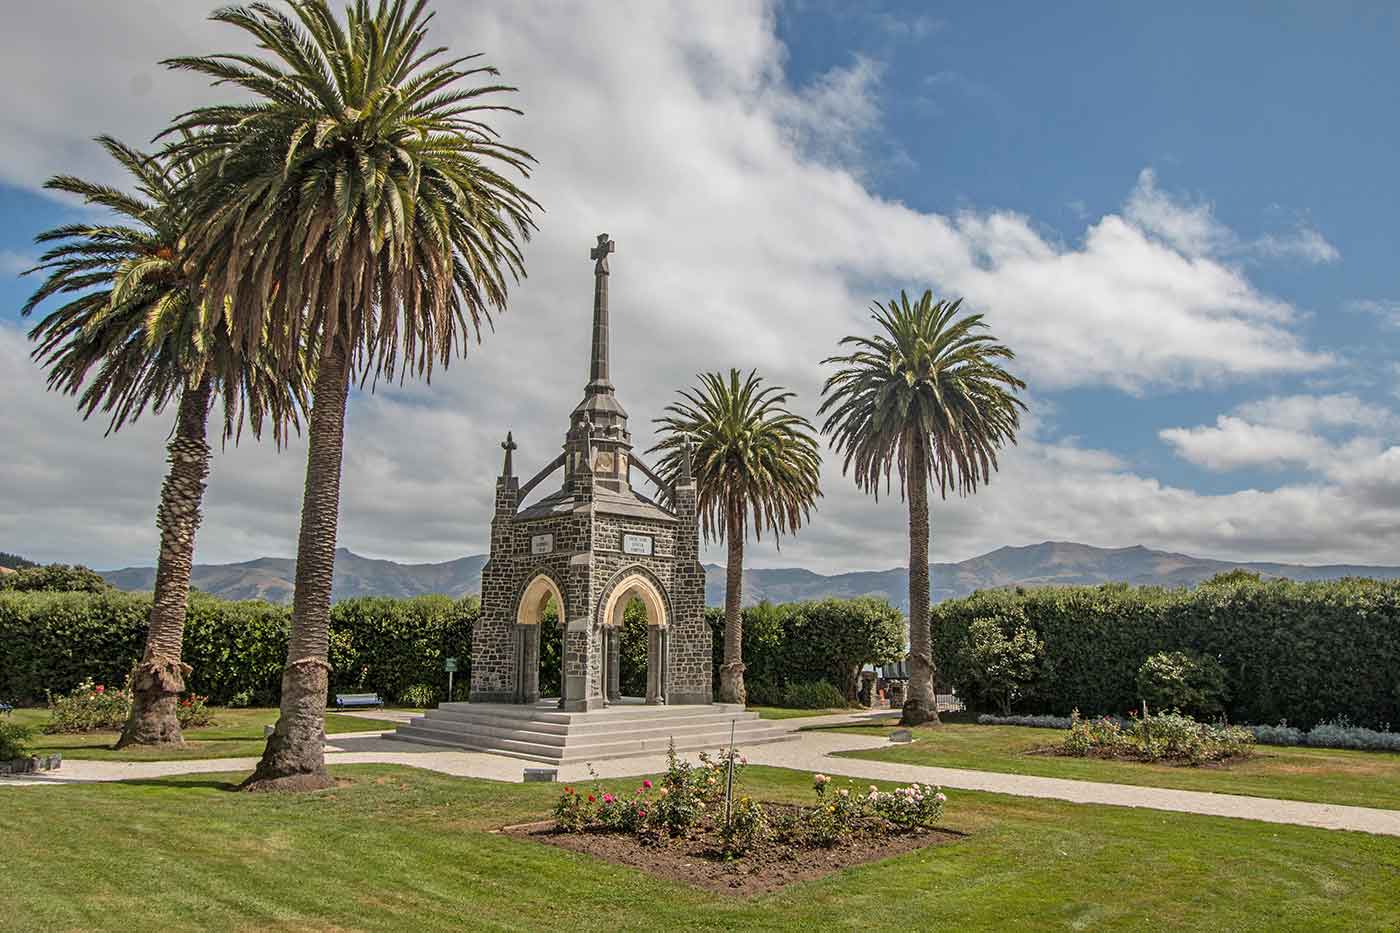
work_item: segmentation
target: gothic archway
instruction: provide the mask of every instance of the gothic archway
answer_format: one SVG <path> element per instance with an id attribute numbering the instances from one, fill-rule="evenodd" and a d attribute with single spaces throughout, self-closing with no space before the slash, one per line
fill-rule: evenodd
<path id="1" fill-rule="evenodd" d="M 645 702 L 649 704 L 665 703 L 667 654 L 670 613 L 664 590 L 652 574 L 640 566 L 618 572 L 599 604 L 598 623 L 601 632 L 604 664 L 604 692 L 607 703 L 622 703 L 621 675 L 623 664 L 622 649 L 627 606 L 635 600 L 640 601 L 645 612 L 646 636 Z"/>
<path id="2" fill-rule="evenodd" d="M 516 702 L 532 704 L 540 700 L 541 643 L 546 634 L 557 636 L 566 627 L 565 602 L 561 588 L 549 575 L 541 572 L 533 576 L 525 586 L 517 603 L 516 626 Z M 561 643 L 558 648 L 560 659 L 560 670 L 558 680 L 560 709 L 564 706 L 566 689 L 563 668 Z M 550 620 L 557 630 L 549 633 L 542 632 L 550 605 L 556 608 L 557 617 Z M 552 641 L 561 642 L 556 636 Z"/>

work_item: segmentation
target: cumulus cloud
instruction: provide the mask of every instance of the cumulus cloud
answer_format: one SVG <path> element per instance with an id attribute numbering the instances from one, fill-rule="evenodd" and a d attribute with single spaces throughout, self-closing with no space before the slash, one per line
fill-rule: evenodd
<path id="1" fill-rule="evenodd" d="M 1333 359 L 1303 343 L 1293 305 L 1260 289 L 1229 256 L 1234 237 L 1206 207 L 1166 192 L 1149 170 L 1125 196 L 1124 206 L 1063 237 L 1008 207 L 990 205 L 956 213 L 923 212 L 871 192 L 851 154 L 878 121 L 879 63 L 859 58 L 801 88 L 789 83 L 770 5 L 620 3 L 540 7 L 503 2 L 441 6 L 433 38 L 462 51 L 483 50 L 513 85 L 526 117 L 500 121 L 507 138 L 540 158 L 531 188 L 548 210 L 526 255 L 530 273 L 483 346 L 426 385 L 389 387 L 351 399 L 340 543 L 367 554 L 403 560 L 445 559 L 484 550 L 499 441 L 510 428 L 521 445 L 515 461 L 523 473 L 553 458 L 587 374 L 591 274 L 586 249 L 602 229 L 618 240 L 612 280 L 614 377 L 640 450 L 651 444 L 650 423 L 674 391 L 701 370 L 752 366 L 799 392 L 798 408 L 814 416 L 823 359 L 841 336 L 868 328 L 868 303 L 905 287 L 963 296 L 1018 353 L 1017 369 L 1038 393 L 1088 385 L 1140 392 L 1316 371 Z M 193 76 L 167 73 L 152 64 L 160 57 L 235 47 L 238 33 L 202 21 L 205 5 L 136 0 L 104 5 L 52 0 L 0 37 L 0 79 L 41 90 L 0 114 L 0 178 L 33 188 L 55 170 L 112 177 L 88 137 L 105 131 L 138 141 L 156 132 L 165 116 L 219 95 Z M 1050 538 L 1202 548 L 1230 555 L 1280 555 L 1291 543 L 1241 553 L 1268 540 L 1276 515 L 1318 506 L 1328 492 L 1298 490 L 1220 498 L 1164 487 L 1113 457 L 1035 432 L 1006 456 L 1003 474 L 974 499 L 935 510 L 935 554 L 962 558 L 985 546 Z M 0 424 L 10 442 L 0 454 L 0 532 L 8 550 L 109 564 L 151 561 L 166 419 L 152 418 L 112 439 L 77 421 L 68 402 L 45 394 L 14 327 L 0 327 L 6 379 L 0 381 Z M 305 451 L 247 443 L 216 458 L 198 552 L 203 562 L 293 551 Z M 835 570 L 903 563 L 903 514 L 897 499 L 874 506 L 828 463 L 827 496 L 811 528 L 774 551 L 755 548 L 755 561 Z M 1394 535 L 1342 533 L 1338 526 L 1311 553 L 1367 556 Z M 1190 531 L 1182 507 L 1206 514 L 1214 532 Z"/>

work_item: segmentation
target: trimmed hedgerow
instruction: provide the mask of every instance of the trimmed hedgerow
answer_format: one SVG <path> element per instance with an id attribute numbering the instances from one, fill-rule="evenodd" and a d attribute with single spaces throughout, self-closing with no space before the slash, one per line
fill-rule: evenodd
<path id="1" fill-rule="evenodd" d="M 1192 590 L 1130 587 L 1120 585 L 984 591 L 935 605 L 930 618 L 939 673 L 965 694 L 970 686 L 969 630 L 974 620 L 991 617 L 1012 618 L 1018 609 L 1045 645 L 1044 664 L 1015 706 L 1019 713 L 1065 715 L 1075 708 L 1096 714 L 1123 713 L 1140 705 L 1137 674 L 1148 657 L 1159 652 L 1188 651 L 1215 658 L 1226 674 L 1225 716 L 1232 722 L 1289 722 L 1306 729 L 1340 716 L 1367 728 L 1400 721 L 1400 582 L 1351 579 L 1323 582 L 1229 580 Z"/>
<path id="2" fill-rule="evenodd" d="M 859 597 L 848 599 L 835 598 L 780 604 L 763 603 L 743 609 L 743 658 L 746 668 L 744 676 L 750 704 L 787 706 L 786 693 L 794 685 L 825 681 L 843 697 L 843 703 L 854 699 L 859 689 L 859 672 L 865 664 L 887 664 L 905 656 L 905 627 L 903 614 L 883 598 Z M 715 685 L 718 690 L 718 671 L 723 662 L 724 611 L 711 607 L 705 615 L 713 631 Z"/>
<path id="3" fill-rule="evenodd" d="M 29 703 L 42 702 L 47 692 L 66 692 L 85 681 L 121 685 L 142 651 L 150 612 L 150 595 L 111 591 L 100 593 L 0 592 L 0 699 Z M 331 692 L 378 691 L 393 698 L 414 684 L 442 682 L 445 657 L 459 658 L 458 683 L 468 684 L 471 630 L 480 610 L 476 597 L 455 601 L 442 595 L 404 599 L 374 598 L 343 600 L 332 607 L 330 630 Z M 274 705 L 279 699 L 291 608 L 260 601 L 229 601 L 191 593 L 184 640 L 184 660 L 193 668 L 186 687 L 215 705 Z"/>

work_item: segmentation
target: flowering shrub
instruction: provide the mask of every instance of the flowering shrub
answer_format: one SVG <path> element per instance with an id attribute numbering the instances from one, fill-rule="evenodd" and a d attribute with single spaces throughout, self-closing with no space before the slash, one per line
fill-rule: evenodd
<path id="1" fill-rule="evenodd" d="M 418 683 L 410 686 L 399 693 L 399 701 L 401 705 L 414 708 L 429 708 L 437 705 L 439 693 L 438 688 L 430 684 Z"/>
<path id="2" fill-rule="evenodd" d="M 597 823 L 606 829 L 633 834 L 643 833 L 647 828 L 648 812 L 655 809 L 648 795 L 653 786 L 651 780 L 645 780 L 629 795 L 616 795 L 603 791 L 598 798 L 600 803 L 596 816 Z"/>
<path id="3" fill-rule="evenodd" d="M 132 696 L 129 685 L 119 689 L 95 683 L 89 678 L 68 694 L 49 694 L 50 721 L 43 727 L 46 733 L 79 733 L 120 730 L 129 718 L 132 707 Z M 182 729 L 210 725 L 214 720 L 213 712 L 207 705 L 208 697 L 191 693 L 179 701 L 176 711 L 178 722 Z"/>
<path id="4" fill-rule="evenodd" d="M 881 792 L 872 784 L 866 798 L 868 805 L 879 815 L 901 830 L 910 831 L 920 828 L 930 828 L 940 820 L 947 797 L 935 786 L 916 783 L 887 792 Z"/>
<path id="5" fill-rule="evenodd" d="M 131 693 L 124 689 L 109 688 L 88 678 L 67 694 L 49 694 L 50 721 L 43 727 L 46 733 L 78 733 L 120 729 L 128 719 L 131 711 Z"/>
<path id="6" fill-rule="evenodd" d="M 1313 747 L 1386 751 L 1400 752 L 1400 733 L 1389 731 L 1389 725 L 1385 723 L 1380 731 L 1354 726 L 1344 716 L 1335 720 L 1320 724 L 1307 733 L 1306 744 Z"/>
<path id="7" fill-rule="evenodd" d="M 729 821 L 720 828 L 723 855 L 728 859 L 744 855 L 772 836 L 767 812 L 762 804 L 745 795 L 734 802 Z"/>
<path id="8" fill-rule="evenodd" d="M 1071 718 L 1071 727 L 1058 749 L 1061 754 L 1078 757 L 1097 755 L 1107 757 L 1126 757 L 1140 760 L 1185 762 L 1192 765 L 1250 755 L 1255 741 L 1255 735 L 1245 728 L 1223 724 L 1216 725 L 1201 723 L 1181 714 L 1166 714 L 1139 718 L 1133 713 L 1126 726 L 1109 717 L 1086 720 L 1080 718 L 1076 709 Z"/>
<path id="9" fill-rule="evenodd" d="M 207 705 L 208 697 L 196 694 L 190 694 L 180 700 L 177 709 L 177 717 L 179 724 L 182 729 L 208 726 L 214 722 L 213 712 Z"/>
<path id="10" fill-rule="evenodd" d="M 573 833 L 582 832 L 596 816 L 597 808 L 596 795 L 583 795 L 570 786 L 566 786 L 555 806 L 554 817 L 559 830 Z"/>
<path id="11" fill-rule="evenodd" d="M 868 814 L 864 799 L 860 795 L 852 793 L 849 786 L 829 792 L 831 779 L 821 773 L 814 777 L 813 786 L 818 798 L 818 805 L 806 813 L 807 828 L 816 844 L 828 847 L 849 838 L 858 825 Z"/>

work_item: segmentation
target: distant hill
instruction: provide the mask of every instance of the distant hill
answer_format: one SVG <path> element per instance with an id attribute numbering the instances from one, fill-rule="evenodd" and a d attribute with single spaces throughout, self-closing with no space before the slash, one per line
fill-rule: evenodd
<path id="1" fill-rule="evenodd" d="M 391 596 L 402 597 L 438 593 L 458 597 L 479 592 L 482 567 L 487 560 L 483 554 L 441 563 L 423 564 L 401 564 L 391 561 L 366 558 L 340 547 L 336 552 L 332 599 L 365 596 Z M 195 565 L 191 584 L 199 590 L 228 599 L 263 599 L 275 602 L 291 602 L 294 586 L 295 562 L 292 558 L 261 558 L 247 562 L 218 565 Z M 153 588 L 155 568 L 140 567 L 103 572 L 103 577 L 120 590 L 147 591 Z"/>
<path id="2" fill-rule="evenodd" d="M 28 560 L 18 555 L 4 552 L 0 552 L 0 571 L 16 571 L 22 569 L 31 568 L 37 566 L 34 562 Z"/>
<path id="3" fill-rule="evenodd" d="M 1005 547 L 962 562 L 930 564 L 934 600 L 964 596 L 976 590 L 1008 586 L 1073 585 L 1124 582 L 1135 585 L 1192 586 L 1222 572 L 1241 567 L 1268 577 L 1315 580 L 1354 576 L 1400 579 L 1400 567 L 1349 565 L 1310 566 L 1274 563 L 1222 561 L 1136 547 L 1107 549 L 1066 542 L 1049 542 L 1021 547 Z M 456 597 L 478 592 L 484 554 L 442 563 L 408 564 L 365 558 L 341 548 L 336 553 L 334 599 L 370 595 L 401 596 L 441 593 Z M 880 596 L 907 609 L 907 573 L 904 568 L 825 575 L 798 568 L 748 570 L 744 576 L 744 601 L 747 606 L 761 601 L 784 602 L 825 597 Z M 289 603 L 293 591 L 294 561 L 288 558 L 262 558 L 245 563 L 195 566 L 192 583 L 199 590 L 230 599 L 259 598 Z M 102 573 L 106 579 L 120 589 L 141 591 L 153 588 L 154 568 L 130 568 Z M 724 568 L 707 564 L 706 599 L 711 606 L 724 604 Z"/>

